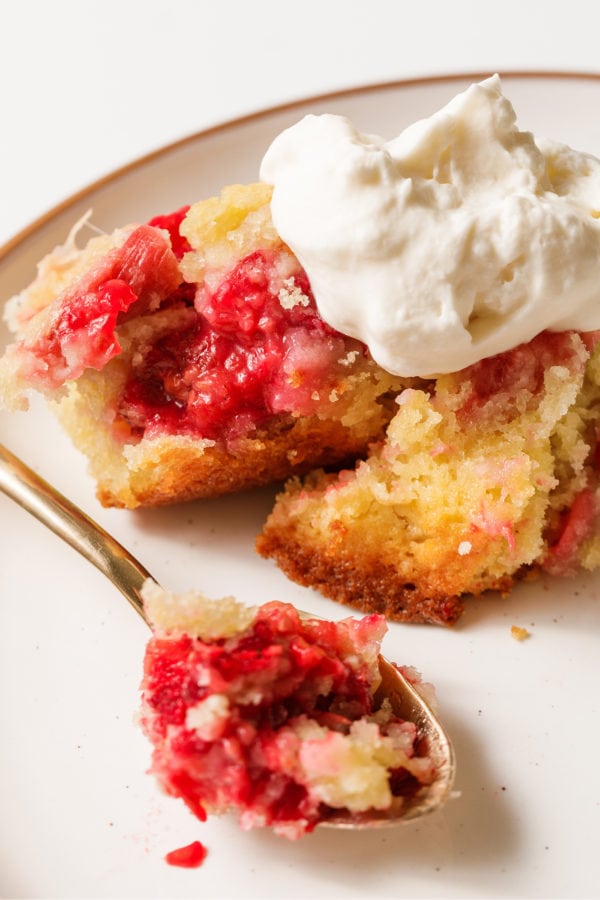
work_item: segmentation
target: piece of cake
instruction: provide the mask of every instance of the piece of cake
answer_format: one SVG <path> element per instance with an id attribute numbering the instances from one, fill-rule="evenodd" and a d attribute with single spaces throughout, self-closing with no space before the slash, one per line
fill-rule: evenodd
<path id="1" fill-rule="evenodd" d="M 464 596 L 492 589 L 507 592 L 517 579 L 540 568 L 560 576 L 600 565 L 598 439 L 600 423 L 600 353 L 594 340 L 572 333 L 545 333 L 526 345 L 485 360 L 457 374 L 442 376 L 420 389 L 409 388 L 397 396 L 398 409 L 385 438 L 357 468 L 335 474 L 313 473 L 306 480 L 293 479 L 279 498 L 256 544 L 263 555 L 273 557 L 291 578 L 361 610 L 380 612 L 395 620 L 453 624 L 464 609 Z"/>
<path id="2" fill-rule="evenodd" d="M 373 363 L 364 345 L 329 328 L 318 315 L 308 281 L 299 263 L 278 237 L 270 220 L 270 187 L 258 184 L 225 188 L 222 195 L 140 225 L 92 238 L 81 251 L 76 245 L 77 230 L 40 264 L 37 280 L 7 305 L 7 321 L 17 337 L 0 362 L 0 390 L 4 404 L 14 409 L 27 406 L 26 393 L 32 389 L 45 393 L 77 446 L 88 456 L 102 504 L 135 508 L 217 495 L 275 481 L 320 466 L 338 465 L 364 454 L 370 441 L 380 438 L 393 409 L 390 390 L 399 381 Z"/>
<path id="3" fill-rule="evenodd" d="M 415 723 L 397 717 L 388 700 L 378 700 L 380 641 L 386 629 L 385 618 L 375 615 L 335 623 L 300 615 L 293 606 L 275 601 L 256 608 L 246 607 L 229 598 L 214 602 L 196 593 L 174 595 L 147 581 L 143 590 L 146 614 L 154 633 L 147 646 L 142 687 L 142 727 L 153 746 L 151 771 L 167 794 L 182 799 L 199 819 L 233 810 L 244 828 L 268 827 L 292 840 L 341 815 L 359 824 L 367 813 L 387 817 L 399 813 L 442 775 L 442 761 Z M 432 699 L 431 686 L 422 685 L 414 669 L 402 669 L 403 673 Z"/>

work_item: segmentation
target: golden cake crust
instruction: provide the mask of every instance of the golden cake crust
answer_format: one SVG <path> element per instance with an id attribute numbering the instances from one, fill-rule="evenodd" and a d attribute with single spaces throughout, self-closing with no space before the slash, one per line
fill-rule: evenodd
<path id="1" fill-rule="evenodd" d="M 464 612 L 466 584 L 470 595 L 493 590 L 508 593 L 515 581 L 515 574 L 498 575 L 493 580 L 466 576 L 464 565 L 451 552 L 431 560 L 430 568 L 411 567 L 410 557 L 405 555 L 406 548 L 399 544 L 396 549 L 398 560 L 404 562 L 403 566 L 385 561 L 377 550 L 360 550 L 354 545 L 351 550 L 345 546 L 350 530 L 339 520 L 331 522 L 326 541 L 315 535 L 307 536 L 306 530 L 279 514 L 277 505 L 256 542 L 256 549 L 262 556 L 274 558 L 286 575 L 299 584 L 316 589 L 330 599 L 366 613 L 381 613 L 393 621 L 453 625 Z"/>
<path id="2" fill-rule="evenodd" d="M 304 475 L 316 465 L 337 465 L 344 459 L 353 460 L 364 451 L 364 436 L 350 432 L 335 421 L 321 421 L 315 418 L 304 418 L 288 424 L 287 428 L 265 433 L 260 437 L 239 440 L 235 454 L 222 446 L 204 446 L 198 441 L 166 437 L 147 441 L 128 455 L 128 478 L 120 490 L 106 478 L 107 472 L 98 474 L 97 496 L 103 505 L 129 508 L 157 506 L 196 499 L 210 498 L 262 486 L 284 480 L 292 470 Z"/>
<path id="3" fill-rule="evenodd" d="M 287 530 L 278 532 L 268 527 L 257 539 L 256 548 L 261 555 L 275 558 L 282 571 L 295 582 L 317 590 L 330 599 L 366 613 L 380 613 L 393 621 L 453 625 L 464 610 L 464 602 L 457 592 L 447 593 L 447 584 L 437 584 L 433 574 L 427 583 L 417 584 L 401 580 L 393 566 L 383 564 L 379 559 L 371 557 L 358 559 L 343 553 L 329 553 L 325 546 L 317 553 L 313 544 L 308 548 Z M 504 578 L 497 588 L 508 589 L 512 580 Z"/>

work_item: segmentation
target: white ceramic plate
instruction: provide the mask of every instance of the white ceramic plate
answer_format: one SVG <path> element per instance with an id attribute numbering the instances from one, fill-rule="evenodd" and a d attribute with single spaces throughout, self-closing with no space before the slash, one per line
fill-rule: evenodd
<path id="1" fill-rule="evenodd" d="M 267 833 L 243 833 L 230 818 L 199 824 L 178 801 L 164 797 L 146 773 L 150 751 L 135 722 L 146 630 L 118 592 L 74 552 L 9 501 L 0 496 L 0 741 L 0 894 L 4 897 L 193 897 L 296 898 L 593 896 L 600 886 L 600 767 L 597 762 L 600 607 L 598 576 L 521 585 L 508 600 L 493 596 L 473 603 L 455 630 L 392 624 L 384 648 L 389 657 L 416 665 L 437 687 L 446 723 L 457 747 L 459 796 L 440 813 L 393 831 L 362 833 L 318 831 L 295 844 Z M 363 130 L 391 136 L 408 123 L 435 110 L 472 79 L 453 77 L 367 88 L 256 115 L 187 139 L 108 177 L 35 224 L 6 248 L 0 263 L 1 294 L 7 296 L 29 282 L 37 260 L 61 239 L 84 210 L 93 206 L 95 223 L 106 230 L 214 193 L 224 183 L 255 180 L 261 156 L 274 135 L 308 111 L 347 113 Z M 273 565 L 255 556 L 252 543 L 273 500 L 271 490 L 215 501 L 133 513 L 100 509 L 84 464 L 41 403 L 28 414 L 0 415 L 0 439 L 117 536 L 170 589 L 197 587 L 216 597 L 233 592 L 251 604 L 279 597 L 326 617 L 339 618 L 347 613 L 338 606 L 289 582 Z M 510 75 L 503 79 L 522 126 L 600 155 L 600 80 L 589 77 Z M 200 870 L 177 870 L 163 862 L 165 852 L 198 838 L 209 847 L 209 856 Z M 520 644 L 509 633 L 513 623 L 528 628 L 532 638 Z"/>

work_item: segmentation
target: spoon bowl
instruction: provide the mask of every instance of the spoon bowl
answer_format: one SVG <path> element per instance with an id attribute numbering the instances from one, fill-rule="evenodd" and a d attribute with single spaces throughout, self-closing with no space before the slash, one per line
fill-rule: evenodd
<path id="1" fill-rule="evenodd" d="M 145 614 L 142 596 L 143 585 L 149 579 L 155 580 L 144 566 L 105 530 L 8 450 L 0 444 L 0 490 L 64 540 L 103 573 L 121 592 L 139 615 L 149 624 Z M 416 724 L 421 748 L 435 761 L 436 777 L 432 783 L 419 789 L 411 798 L 400 798 L 387 810 L 360 814 L 340 813 L 322 822 L 323 826 L 351 829 L 397 825 L 439 809 L 450 796 L 455 774 L 455 759 L 451 742 L 431 706 L 392 663 L 380 655 L 379 664 L 381 679 L 376 696 L 376 706 L 388 699 L 396 716 Z"/>

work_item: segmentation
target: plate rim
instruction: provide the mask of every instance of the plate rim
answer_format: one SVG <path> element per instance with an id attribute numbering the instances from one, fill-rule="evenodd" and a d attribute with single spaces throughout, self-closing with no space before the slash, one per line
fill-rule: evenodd
<path id="1" fill-rule="evenodd" d="M 88 183 L 45 211 L 18 231 L 0 246 L 0 265 L 28 239 L 58 216 L 99 189 L 127 174 L 182 147 L 204 138 L 271 116 L 301 108 L 306 105 L 375 92 L 468 80 L 479 81 L 497 73 L 502 80 L 517 79 L 544 80 L 557 79 L 600 82 L 600 72 L 572 70 L 529 70 L 513 69 L 501 70 L 492 69 L 485 71 L 453 72 L 418 76 L 357 85 L 293 99 L 231 118 L 187 134 L 136 157 Z"/>

